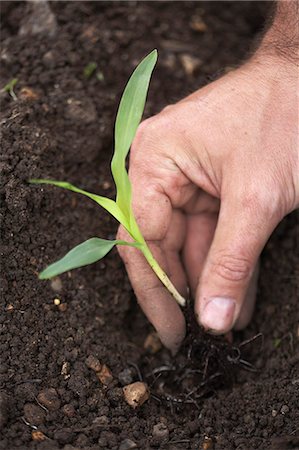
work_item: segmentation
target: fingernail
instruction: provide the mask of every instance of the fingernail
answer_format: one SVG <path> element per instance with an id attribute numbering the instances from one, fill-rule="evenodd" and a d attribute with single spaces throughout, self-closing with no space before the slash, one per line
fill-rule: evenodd
<path id="1" fill-rule="evenodd" d="M 229 298 L 221 297 L 214 297 L 207 303 L 200 317 L 201 324 L 207 329 L 218 333 L 225 332 L 229 331 L 233 324 L 234 319 L 234 315 L 236 304 L 234 300 Z"/>

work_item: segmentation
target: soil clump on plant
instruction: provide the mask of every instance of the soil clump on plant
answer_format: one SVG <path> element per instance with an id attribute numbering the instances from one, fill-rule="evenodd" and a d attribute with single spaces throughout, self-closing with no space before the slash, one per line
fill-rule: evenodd
<path id="1" fill-rule="evenodd" d="M 294 449 L 299 447 L 298 310 L 298 215 L 293 213 L 282 222 L 269 241 L 262 255 L 256 314 L 246 331 L 235 333 L 232 342 L 204 335 L 192 319 L 185 344 L 175 358 L 162 348 L 137 304 L 121 261 L 114 250 L 104 261 L 45 282 L 36 279 L 40 270 L 79 243 L 93 236 L 114 238 L 116 223 L 90 201 L 75 194 L 49 187 L 30 186 L 25 182 L 30 178 L 53 178 L 69 181 L 92 192 L 114 196 L 109 165 L 112 154 L 113 125 L 119 99 L 127 79 L 140 59 L 155 47 L 159 50 L 159 61 L 152 80 L 145 115 L 151 115 L 236 66 L 246 57 L 254 37 L 262 28 L 268 2 L 52 2 L 37 6 L 28 2 L 1 2 L 2 15 L 1 88 L 16 77 L 15 101 L 9 93 L 1 91 L 2 152 L 1 157 L 1 217 L 2 221 L 0 338 L 1 342 L 0 386 L 0 449 L 76 450 L 181 449 L 213 450 Z M 135 410 L 124 401 L 123 387 L 139 381 L 147 383 L 151 397 Z"/>

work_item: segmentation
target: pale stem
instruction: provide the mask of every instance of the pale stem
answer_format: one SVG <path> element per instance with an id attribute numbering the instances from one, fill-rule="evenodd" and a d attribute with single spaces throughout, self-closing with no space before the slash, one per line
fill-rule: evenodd
<path id="1" fill-rule="evenodd" d="M 149 248 L 146 243 L 144 243 L 139 247 L 152 269 L 163 284 L 172 295 L 179 305 L 184 306 L 185 306 L 186 302 L 185 298 L 181 296 L 169 278 L 160 266 L 153 256 Z"/>

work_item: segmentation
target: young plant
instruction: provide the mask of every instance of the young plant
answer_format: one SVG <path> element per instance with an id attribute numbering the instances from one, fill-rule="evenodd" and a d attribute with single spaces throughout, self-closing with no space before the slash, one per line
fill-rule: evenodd
<path id="1" fill-rule="evenodd" d="M 142 60 L 133 73 L 126 86 L 122 96 L 117 114 L 115 126 L 115 149 L 111 164 L 111 169 L 117 192 L 115 201 L 111 199 L 82 190 L 67 182 L 43 179 L 31 179 L 30 182 L 36 184 L 49 184 L 82 194 L 94 201 L 109 212 L 127 231 L 132 238 L 132 242 L 120 240 L 107 240 L 95 237 L 80 244 L 67 253 L 63 258 L 49 266 L 39 274 L 39 279 L 49 279 L 70 270 L 93 263 L 101 259 L 116 245 L 127 245 L 139 249 L 142 253 L 157 276 L 180 305 L 185 305 L 185 300 L 179 293 L 153 256 L 141 232 L 135 219 L 131 204 L 132 194 L 132 188 L 125 165 L 127 156 L 138 126 L 142 117 L 151 75 L 157 60 L 157 51 L 154 50 Z"/>
<path id="2" fill-rule="evenodd" d="M 18 81 L 18 79 L 16 78 L 14 78 L 8 82 L 3 88 L 2 91 L 5 92 L 9 93 L 11 97 L 12 97 L 14 101 L 17 101 L 17 97 L 14 91 L 14 88 Z"/>

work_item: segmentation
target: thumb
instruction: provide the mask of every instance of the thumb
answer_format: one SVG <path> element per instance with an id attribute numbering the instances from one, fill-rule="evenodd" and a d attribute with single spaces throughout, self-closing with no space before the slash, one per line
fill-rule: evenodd
<path id="1" fill-rule="evenodd" d="M 218 222 L 213 241 L 204 266 L 197 291 L 195 307 L 197 317 L 204 328 L 218 334 L 225 333 L 231 329 L 239 317 L 244 300 L 260 254 L 271 233 L 276 225 L 274 216 L 261 207 L 254 208 L 246 206 L 242 209 L 240 202 L 228 203 L 222 201 Z"/>

